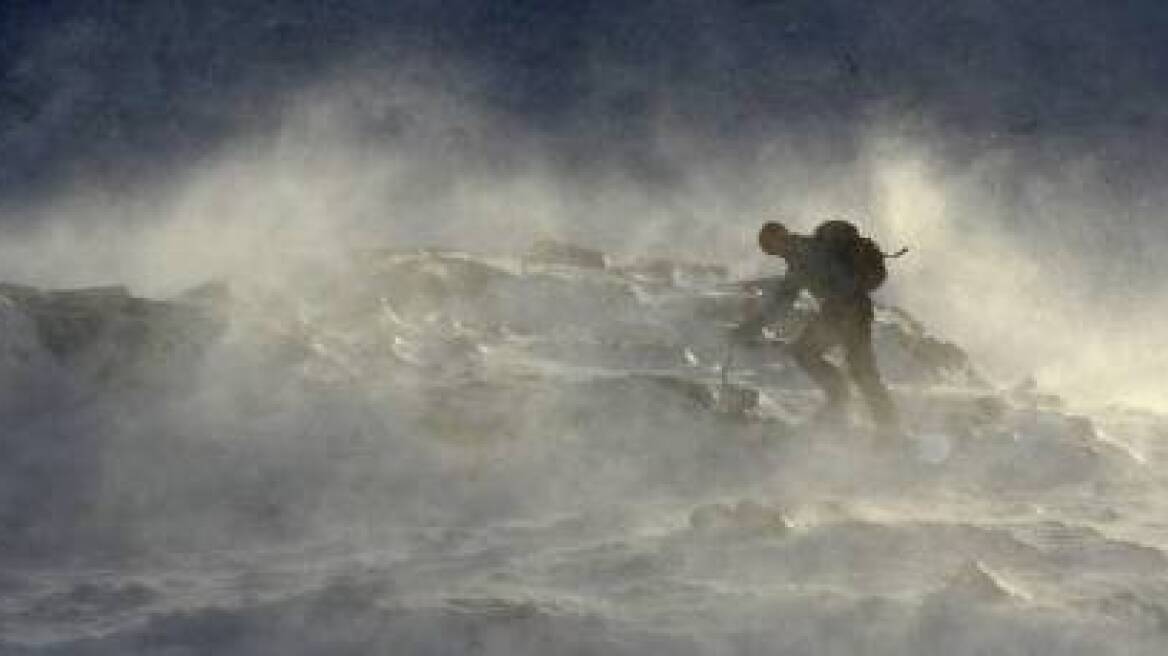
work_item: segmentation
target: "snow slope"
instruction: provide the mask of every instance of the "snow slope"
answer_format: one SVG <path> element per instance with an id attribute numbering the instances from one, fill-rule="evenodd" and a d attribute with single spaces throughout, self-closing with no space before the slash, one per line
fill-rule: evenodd
<path id="1" fill-rule="evenodd" d="M 983 379 L 962 349 L 935 337 L 903 311 L 885 307 L 878 315 L 877 351 L 914 434 L 891 448 L 874 445 L 860 412 L 851 430 L 821 435 L 799 428 L 818 396 L 775 344 L 738 351 L 723 387 L 724 330 L 740 313 L 744 298 L 726 290 L 721 268 L 663 261 L 617 265 L 596 254 L 545 244 L 525 257 L 499 258 L 447 251 L 368 251 L 334 264 L 209 285 L 168 301 L 141 300 L 118 288 L 53 292 L 8 285 L 0 293 L 0 654 L 777 654 L 1161 654 L 1168 645 L 1168 535 L 1163 417 L 1131 410 L 1080 416 L 1032 386 L 1004 390 Z"/>

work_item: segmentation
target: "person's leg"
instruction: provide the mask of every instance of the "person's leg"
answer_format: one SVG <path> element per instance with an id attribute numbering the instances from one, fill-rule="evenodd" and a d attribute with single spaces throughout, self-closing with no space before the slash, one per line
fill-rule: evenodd
<path id="1" fill-rule="evenodd" d="M 842 417 L 848 403 L 849 393 L 847 381 L 838 368 L 833 365 L 823 357 L 824 352 L 839 340 L 830 322 L 820 313 L 809 323 L 792 346 L 792 352 L 795 360 L 809 377 L 823 390 L 826 396 L 826 402 L 819 414 L 820 418 Z"/>
<path id="2" fill-rule="evenodd" d="M 845 356 L 849 374 L 863 395 L 875 422 L 883 430 L 896 430 L 899 426 L 899 416 L 888 389 L 880 377 L 872 341 L 873 312 L 870 301 L 853 307 L 841 320 L 847 323 L 841 329 L 845 350 Z"/>

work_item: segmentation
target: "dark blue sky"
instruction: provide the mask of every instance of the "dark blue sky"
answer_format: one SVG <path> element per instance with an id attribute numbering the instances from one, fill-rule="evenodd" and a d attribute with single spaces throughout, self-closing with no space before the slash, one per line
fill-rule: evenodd
<path id="1" fill-rule="evenodd" d="M 903 116 L 944 136 L 959 157 L 1003 141 L 1039 151 L 1049 142 L 1091 148 L 1135 163 L 1158 157 L 1168 125 L 1168 2 L 1127 0 L 963 0 L 933 3 L 916 0 L 809 0 L 714 2 L 651 0 L 643 2 L 414 0 L 348 2 L 172 0 L 8 1 L 0 23 L 0 150 L 0 203 L 23 202 L 77 181 L 105 186 L 133 184 L 213 152 L 234 136 L 271 130 L 285 95 L 348 60 L 389 67 L 405 49 L 467 67 L 481 80 L 468 100 L 504 115 L 563 150 L 566 161 L 637 161 L 657 108 L 666 101 L 689 131 L 746 151 L 767 132 L 799 130 L 833 139 L 846 152 L 850 137 L 873 121 Z"/>

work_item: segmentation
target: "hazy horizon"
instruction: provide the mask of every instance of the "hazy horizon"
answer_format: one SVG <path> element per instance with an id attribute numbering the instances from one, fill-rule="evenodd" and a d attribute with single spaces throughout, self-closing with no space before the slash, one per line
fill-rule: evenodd
<path id="1" fill-rule="evenodd" d="M 1168 13 L 1153 2 L 1116 5 L 1033 3 L 1023 10 L 995 2 L 966 2 L 925 9 L 904 1 L 877 6 L 843 0 L 825 3 L 559 3 L 348 3 L 325 9 L 286 0 L 248 9 L 220 4 L 152 3 L 133 9 L 108 2 L 7 6 L 2 142 L 7 162 L 0 183 L 1 276 L 10 281 L 49 285 L 126 283 L 146 293 L 165 293 L 290 253 L 361 244 L 423 244 L 515 252 L 539 235 L 551 235 L 623 256 L 668 256 L 731 262 L 744 271 L 772 268 L 752 246 L 760 221 L 779 217 L 805 230 L 829 215 L 853 218 L 889 248 L 910 247 L 881 298 L 903 305 L 1009 378 L 1033 372 L 1056 386 L 1089 391 L 1103 371 L 1131 401 L 1159 403 L 1167 265 L 1156 253 L 1168 242 L 1161 157 L 1168 125 L 1162 77 L 1168 50 L 1156 37 Z"/>

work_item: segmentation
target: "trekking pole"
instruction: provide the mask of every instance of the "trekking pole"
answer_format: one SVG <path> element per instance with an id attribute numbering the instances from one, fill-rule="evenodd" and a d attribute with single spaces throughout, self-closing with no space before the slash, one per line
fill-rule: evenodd
<path id="1" fill-rule="evenodd" d="M 733 339 L 731 338 L 727 340 L 726 350 L 726 354 L 721 364 L 720 370 L 721 382 L 721 386 L 720 395 L 724 393 L 729 384 L 729 372 L 733 359 L 734 346 Z"/>
<path id="2" fill-rule="evenodd" d="M 727 341 L 726 348 L 726 352 L 720 366 L 720 384 L 717 395 L 716 402 L 717 407 L 722 411 L 726 411 L 730 409 L 728 397 L 730 390 L 730 383 L 729 378 L 731 367 L 733 362 L 734 346 L 734 340 L 731 336 Z"/>

